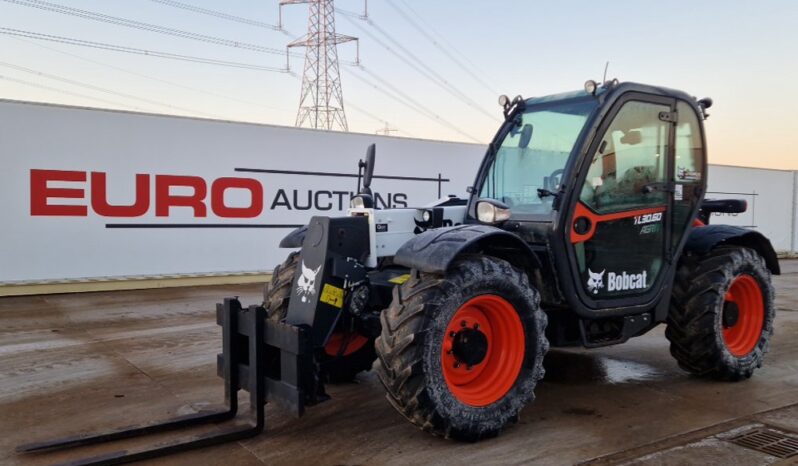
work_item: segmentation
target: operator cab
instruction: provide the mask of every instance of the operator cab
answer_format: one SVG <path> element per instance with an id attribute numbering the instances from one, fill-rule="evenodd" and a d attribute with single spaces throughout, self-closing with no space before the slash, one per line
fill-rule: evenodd
<path id="1" fill-rule="evenodd" d="M 550 276 L 557 275 L 560 295 L 553 304 L 566 304 L 585 319 L 630 314 L 636 306 L 641 313 L 651 311 L 663 293 L 668 293 L 673 264 L 686 239 L 685 233 L 696 217 L 705 191 L 706 162 L 703 123 L 708 100 L 700 101 L 680 91 L 631 83 L 608 82 L 599 87 L 589 80 L 583 91 L 505 102 L 505 121 L 488 150 L 477 177 L 468 206 L 468 222 L 487 223 L 520 235 L 550 267 Z"/>

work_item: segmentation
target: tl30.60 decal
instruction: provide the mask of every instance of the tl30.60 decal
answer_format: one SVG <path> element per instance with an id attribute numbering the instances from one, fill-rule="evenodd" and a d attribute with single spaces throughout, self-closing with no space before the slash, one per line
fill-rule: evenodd
<path id="1" fill-rule="evenodd" d="M 652 223 L 660 222 L 663 217 L 663 212 L 656 212 L 656 213 L 634 216 L 634 225 L 642 225 Z"/>

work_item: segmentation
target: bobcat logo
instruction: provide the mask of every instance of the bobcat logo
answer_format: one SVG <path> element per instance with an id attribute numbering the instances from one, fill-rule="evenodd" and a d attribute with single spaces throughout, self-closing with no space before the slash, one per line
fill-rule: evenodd
<path id="1" fill-rule="evenodd" d="M 320 271 L 321 265 L 315 269 L 315 270 L 305 266 L 304 261 L 301 262 L 301 274 L 297 282 L 296 292 L 303 303 L 308 301 L 308 297 L 316 293 L 315 283 L 318 272 Z"/>
<path id="2" fill-rule="evenodd" d="M 603 276 L 606 271 L 606 269 L 599 273 L 595 273 L 588 268 L 589 278 L 587 284 L 588 290 L 594 294 L 597 294 L 599 290 L 604 288 Z"/>

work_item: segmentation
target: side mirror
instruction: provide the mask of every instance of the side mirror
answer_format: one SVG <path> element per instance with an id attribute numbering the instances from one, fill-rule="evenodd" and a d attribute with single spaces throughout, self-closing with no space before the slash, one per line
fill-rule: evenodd
<path id="1" fill-rule="evenodd" d="M 511 211 L 507 205 L 498 201 L 491 199 L 480 199 L 476 205 L 477 218 L 480 222 L 490 224 L 495 224 L 503 222 L 509 219 L 511 215 Z"/>
<path id="2" fill-rule="evenodd" d="M 519 143 L 519 148 L 526 149 L 530 144 L 533 133 L 533 126 L 530 124 L 526 124 L 522 127 Z"/>
<path id="3" fill-rule="evenodd" d="M 375 144 L 370 144 L 367 150 L 366 158 L 366 162 L 360 161 L 359 167 L 364 169 L 363 178 L 363 189 L 360 191 L 365 194 L 372 194 L 370 187 L 373 177 L 374 168 L 375 162 L 375 156 L 376 148 Z"/>
<path id="4" fill-rule="evenodd" d="M 628 130 L 620 139 L 620 143 L 628 145 L 636 145 L 642 142 L 642 133 L 638 130 Z"/>

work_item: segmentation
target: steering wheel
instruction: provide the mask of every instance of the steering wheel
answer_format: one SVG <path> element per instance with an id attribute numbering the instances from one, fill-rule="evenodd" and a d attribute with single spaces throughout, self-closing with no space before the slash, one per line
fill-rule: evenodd
<path id="1" fill-rule="evenodd" d="M 564 169 L 555 169 L 545 180 L 545 185 L 546 189 L 554 193 L 558 192 L 558 188 L 560 184 L 561 178 L 564 172 Z"/>

